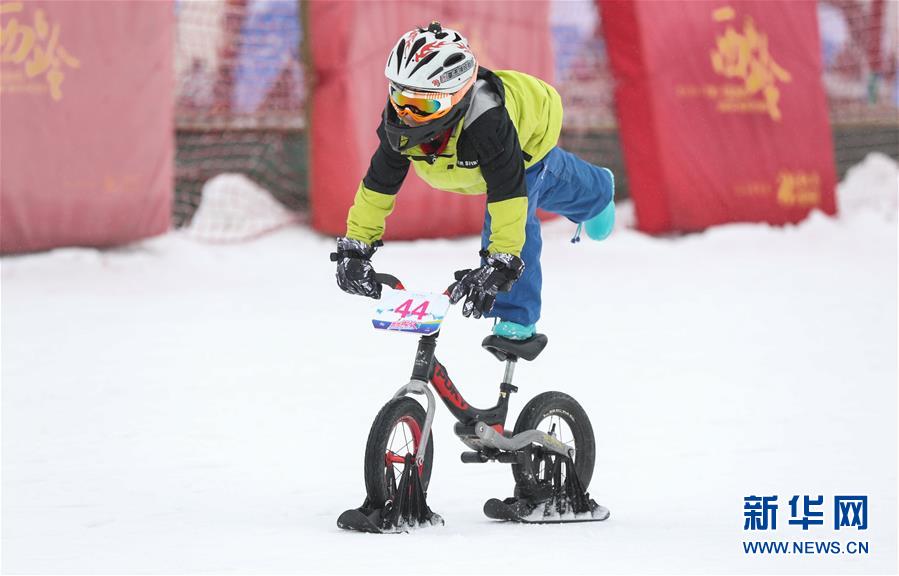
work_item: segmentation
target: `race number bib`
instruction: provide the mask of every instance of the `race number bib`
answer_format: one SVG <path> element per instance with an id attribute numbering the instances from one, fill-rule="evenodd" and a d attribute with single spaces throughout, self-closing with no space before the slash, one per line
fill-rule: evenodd
<path id="1" fill-rule="evenodd" d="M 443 294 L 420 294 L 401 290 L 382 293 L 382 297 L 378 302 L 374 317 L 372 321 L 375 328 L 386 330 L 431 334 L 437 331 L 449 308 L 450 304 L 448 297 Z"/>

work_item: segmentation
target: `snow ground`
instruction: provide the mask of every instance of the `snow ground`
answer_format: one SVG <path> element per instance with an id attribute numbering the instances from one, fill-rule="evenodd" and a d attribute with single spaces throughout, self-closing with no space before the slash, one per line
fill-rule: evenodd
<path id="1" fill-rule="evenodd" d="M 865 205 L 834 220 L 817 214 L 799 226 L 732 225 L 677 239 L 654 239 L 623 228 L 604 243 L 569 244 L 571 226 L 555 221 L 544 228 L 544 318 L 539 326 L 551 342 L 537 362 L 519 365 L 509 424 L 529 397 L 554 388 L 574 394 L 591 415 L 598 442 L 598 464 L 590 492 L 613 512 L 610 521 L 593 525 L 523 526 L 495 524 L 481 515 L 484 500 L 510 494 L 512 477 L 506 465 L 462 465 L 449 414 L 441 407 L 435 421 L 436 453 L 429 502 L 447 521 L 446 527 L 385 538 L 342 532 L 334 526 L 338 513 L 363 501 L 362 455 L 369 425 L 378 408 L 409 376 L 416 337 L 374 331 L 368 320 L 372 302 L 339 293 L 328 256 L 333 241 L 294 226 L 246 244 L 210 247 L 173 234 L 117 250 L 68 249 L 2 260 L 2 565 L 5 573 L 383 573 L 411 569 L 398 563 L 409 557 L 420 573 L 896 573 L 897 229 L 895 206 L 886 212 Z M 445 324 L 437 352 L 466 398 L 476 406 L 494 403 L 502 366 L 478 347 L 490 324 L 462 318 L 456 310 Z M 375 266 L 422 290 L 443 288 L 454 269 L 471 266 L 479 241 L 472 239 L 391 243 L 378 253 Z M 792 494 L 848 494 L 869 495 L 869 529 L 865 532 L 786 526 Z M 747 556 L 742 540 L 861 540 L 870 542 L 869 555 Z M 743 496 L 779 494 L 778 530 L 765 533 L 743 532 Z M 878 183 L 896 201 L 895 165 Z"/>

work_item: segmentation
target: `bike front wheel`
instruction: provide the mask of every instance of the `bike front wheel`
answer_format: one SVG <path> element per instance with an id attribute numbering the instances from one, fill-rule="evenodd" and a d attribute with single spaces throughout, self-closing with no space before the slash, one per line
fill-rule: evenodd
<path id="1" fill-rule="evenodd" d="M 410 397 L 400 397 L 391 400 L 383 406 L 373 422 L 366 445 L 364 469 L 366 490 L 370 505 L 374 508 L 384 507 L 385 502 L 395 500 L 399 481 L 407 454 L 415 455 L 421 442 L 426 415 L 424 408 Z M 419 468 L 419 474 L 423 490 L 427 490 L 431 474 L 434 446 L 433 433 L 429 437 L 423 461 Z"/>

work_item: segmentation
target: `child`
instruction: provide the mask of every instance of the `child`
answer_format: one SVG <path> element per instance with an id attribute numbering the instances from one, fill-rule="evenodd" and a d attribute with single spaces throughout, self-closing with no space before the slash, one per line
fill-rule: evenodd
<path id="1" fill-rule="evenodd" d="M 380 298 L 381 286 L 375 279 L 370 259 L 381 242 L 386 218 L 394 208 L 395 197 L 412 163 L 417 174 L 434 188 L 465 194 L 486 194 L 487 205 L 482 236 L 481 267 L 458 273 L 449 295 L 453 304 L 464 298 L 463 316 L 498 318 L 492 332 L 509 339 L 528 339 L 535 334 L 541 306 L 540 225 L 536 212 L 537 207 L 566 217 L 582 226 L 589 237 L 600 241 L 610 234 L 614 221 L 614 180 L 610 170 L 592 165 L 556 146 L 562 125 L 562 104 L 556 89 L 536 78 L 515 71 L 491 71 L 479 66 L 464 36 L 433 21 L 427 29 L 417 28 L 403 35 L 389 55 L 385 71 L 389 83 L 389 96 L 377 132 L 381 140 L 348 214 L 346 236 L 337 239 L 337 284 L 348 293 Z"/>

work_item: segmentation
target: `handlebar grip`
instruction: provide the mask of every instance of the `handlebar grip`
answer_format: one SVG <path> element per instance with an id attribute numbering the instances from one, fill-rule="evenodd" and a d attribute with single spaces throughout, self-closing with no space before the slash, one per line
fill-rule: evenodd
<path id="1" fill-rule="evenodd" d="M 386 285 L 395 290 L 405 290 L 405 287 L 399 279 L 392 275 L 384 273 L 374 273 L 374 280 L 381 284 Z M 452 284 L 442 293 L 448 296 L 453 285 Z"/>
<path id="2" fill-rule="evenodd" d="M 383 273 L 375 273 L 374 278 L 377 282 L 388 286 L 396 290 L 403 290 L 405 289 L 401 281 L 394 276 L 389 274 Z"/>

